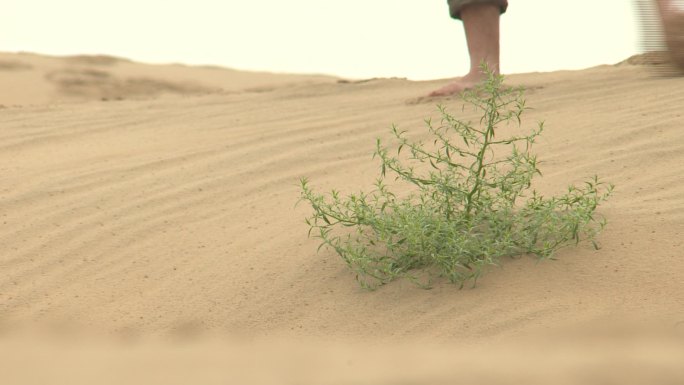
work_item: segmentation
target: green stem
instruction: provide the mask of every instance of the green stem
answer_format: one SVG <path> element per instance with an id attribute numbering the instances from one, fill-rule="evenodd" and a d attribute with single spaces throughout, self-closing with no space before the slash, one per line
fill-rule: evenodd
<path id="1" fill-rule="evenodd" d="M 477 165 L 475 175 L 475 182 L 472 189 L 466 197 L 466 219 L 470 219 L 474 201 L 478 199 L 480 194 L 482 181 L 484 178 L 483 174 L 485 170 L 484 165 L 484 159 L 487 149 L 491 143 L 490 141 L 494 136 L 494 128 L 496 116 L 496 104 L 495 106 L 496 96 L 492 95 L 487 104 L 488 107 L 486 112 L 487 118 L 487 127 L 484 134 L 484 141 L 480 150 L 477 155 Z M 477 198 L 474 199 L 475 194 L 477 194 Z"/>

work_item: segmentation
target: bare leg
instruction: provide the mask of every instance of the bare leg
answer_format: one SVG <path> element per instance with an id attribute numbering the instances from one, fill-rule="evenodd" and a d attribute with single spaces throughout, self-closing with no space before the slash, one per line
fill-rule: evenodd
<path id="1" fill-rule="evenodd" d="M 485 77 L 481 70 L 480 66 L 484 61 L 494 73 L 499 73 L 499 28 L 500 6 L 493 4 L 472 4 L 463 8 L 461 12 L 461 18 L 463 22 L 470 58 L 470 72 L 464 76 L 431 93 L 430 96 L 442 96 L 460 93 L 480 83 Z"/>
<path id="2" fill-rule="evenodd" d="M 657 2 L 663 25 L 665 36 L 665 40 L 674 63 L 684 72 L 684 0 L 658 0 Z"/>

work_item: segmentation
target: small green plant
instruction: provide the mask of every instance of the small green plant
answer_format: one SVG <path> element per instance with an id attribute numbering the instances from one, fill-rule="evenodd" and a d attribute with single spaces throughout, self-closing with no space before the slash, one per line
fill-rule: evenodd
<path id="1" fill-rule="evenodd" d="M 337 191 L 323 195 L 313 192 L 306 177 L 301 180 L 301 199 L 311 205 L 314 213 L 305 220 L 310 227 L 308 235 L 320 238 L 321 246 L 328 246 L 343 258 L 363 287 L 371 289 L 400 277 L 405 277 L 424 287 L 430 287 L 430 276 L 440 275 L 461 286 L 471 280 L 475 284 L 487 265 L 496 265 L 501 257 L 530 254 L 550 259 L 559 248 L 588 239 L 596 248 L 595 237 L 605 225 L 605 219 L 595 213 L 597 206 L 610 195 L 613 187 L 593 178 L 580 187 L 571 186 L 564 195 L 547 198 L 530 188 L 533 177 L 540 173 L 536 156 L 529 151 L 543 129 L 543 122 L 527 134 L 500 138 L 495 135 L 502 125 L 521 124 L 521 116 L 526 109 L 522 90 L 503 87 L 503 76 L 488 72 L 488 79 L 479 87 L 463 95 L 465 103 L 483 115 L 477 124 L 457 119 L 440 106 L 441 121 L 438 127 L 426 120 L 429 132 L 434 139 L 431 144 L 411 141 L 394 125 L 392 132 L 398 143 L 395 157 L 378 139 L 375 155 L 381 162 L 381 172 L 372 191 L 343 196 Z M 385 181 L 389 174 L 411 186 L 398 195 L 392 192 Z"/>

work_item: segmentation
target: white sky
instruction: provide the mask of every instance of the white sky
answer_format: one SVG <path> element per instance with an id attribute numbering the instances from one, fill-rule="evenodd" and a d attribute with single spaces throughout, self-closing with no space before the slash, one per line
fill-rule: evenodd
<path id="1" fill-rule="evenodd" d="M 5 0 L 0 15 L 0 51 L 25 51 L 57 55 L 102 53 L 155 63 L 215 64 L 233 68 L 279 72 L 320 73 L 356 78 L 399 76 L 414 79 L 432 79 L 456 76 L 466 72 L 469 64 L 462 24 L 449 18 L 446 0 L 350 0 L 340 1 L 304 0 Z M 503 73 L 512 73 L 574 69 L 618 62 L 638 52 L 638 27 L 633 2 L 628 0 L 510 0 L 509 11 L 501 17 L 501 56 Z"/>

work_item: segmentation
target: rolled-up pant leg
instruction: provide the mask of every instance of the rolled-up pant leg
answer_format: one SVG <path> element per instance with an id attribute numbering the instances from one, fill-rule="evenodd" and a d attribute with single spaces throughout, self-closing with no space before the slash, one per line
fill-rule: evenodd
<path id="1" fill-rule="evenodd" d="M 508 4 L 508 0 L 447 0 L 451 17 L 457 19 L 461 19 L 460 15 L 462 7 L 472 4 L 480 4 L 485 3 L 494 4 L 499 6 L 502 14 L 506 11 Z"/>

